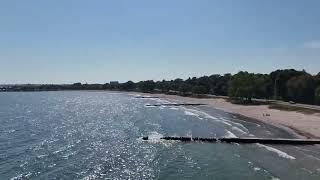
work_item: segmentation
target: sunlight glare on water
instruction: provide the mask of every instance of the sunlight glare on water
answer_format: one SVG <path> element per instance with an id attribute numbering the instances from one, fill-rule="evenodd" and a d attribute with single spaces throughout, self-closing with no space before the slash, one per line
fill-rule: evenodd
<path id="1" fill-rule="evenodd" d="M 167 100 L 155 99 L 138 99 L 131 95 L 124 93 L 70 91 L 68 92 L 4 93 L 0 94 L 0 119 L 1 123 L 0 150 L 0 179 L 55 179 L 188 179 L 210 179 L 214 178 L 239 179 L 268 179 L 291 176 L 294 180 L 303 177 L 311 179 L 320 177 L 317 168 L 318 162 L 313 161 L 313 166 L 308 165 L 302 167 L 296 152 L 289 148 L 286 152 L 280 151 L 281 147 L 274 147 L 255 145 L 188 143 L 184 143 L 161 140 L 162 136 L 237 137 L 248 137 L 255 133 L 257 126 L 252 122 L 245 123 L 244 119 L 238 120 L 236 116 L 213 109 L 204 108 L 167 107 L 146 107 L 145 104 L 171 103 Z M 285 137 L 289 135 L 275 129 L 271 130 L 264 127 L 274 135 Z M 140 138 L 144 136 L 149 136 L 150 140 L 146 142 Z M 281 165 L 280 169 L 274 167 L 274 163 Z M 286 174 L 286 170 L 292 170 L 291 175 Z M 260 158 L 252 157 L 253 152 Z"/>

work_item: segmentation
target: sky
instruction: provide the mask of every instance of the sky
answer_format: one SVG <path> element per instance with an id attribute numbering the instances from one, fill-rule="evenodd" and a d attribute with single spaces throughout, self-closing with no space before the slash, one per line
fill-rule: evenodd
<path id="1" fill-rule="evenodd" d="M 19 0 L 0 0 L 0 84 L 23 83 L 71 83 L 75 82 L 90 83 L 103 83 L 115 80 L 122 82 L 129 80 L 137 81 L 151 79 L 156 80 L 182 78 L 215 74 L 236 73 L 241 70 L 259 73 L 269 73 L 277 69 L 294 68 L 300 70 L 304 69 L 311 74 L 317 74 L 320 70 L 320 0 L 314 0 L 240 0 L 133 0 L 56 0 L 52 1 L 34 0 L 23 1 Z"/>

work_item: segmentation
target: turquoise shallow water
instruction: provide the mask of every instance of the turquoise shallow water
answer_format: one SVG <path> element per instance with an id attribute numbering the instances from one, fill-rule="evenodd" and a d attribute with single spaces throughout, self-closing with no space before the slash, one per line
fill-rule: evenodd
<path id="1" fill-rule="evenodd" d="M 280 129 L 205 106 L 196 108 L 148 107 L 144 105 L 167 102 L 160 99 L 136 99 L 134 94 L 125 93 L 70 91 L 58 92 L 34 92 L 0 93 L 0 179 L 278 179 L 320 179 L 320 152 L 318 146 L 266 146 L 258 144 L 245 145 L 216 143 L 187 143 L 164 141 L 160 140 L 161 136 L 235 137 L 274 137 L 291 138 L 292 136 Z M 141 140 L 141 136 L 148 136 L 152 139 L 147 142 Z"/>

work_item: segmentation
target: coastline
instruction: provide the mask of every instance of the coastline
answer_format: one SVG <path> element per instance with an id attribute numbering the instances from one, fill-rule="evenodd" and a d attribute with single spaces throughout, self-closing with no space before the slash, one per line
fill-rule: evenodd
<path id="1" fill-rule="evenodd" d="M 304 114 L 299 112 L 278 110 L 276 109 L 269 109 L 268 105 L 243 105 L 233 104 L 221 98 L 201 98 L 185 97 L 176 95 L 158 94 L 140 93 L 136 93 L 138 94 L 152 96 L 156 96 L 162 99 L 173 101 L 181 103 L 190 103 L 205 104 L 210 107 L 221 110 L 226 112 L 235 114 L 264 123 L 280 128 L 292 134 L 298 138 L 307 139 L 320 139 L 320 114 Z M 270 114 L 270 116 L 263 116 L 263 114 Z"/>

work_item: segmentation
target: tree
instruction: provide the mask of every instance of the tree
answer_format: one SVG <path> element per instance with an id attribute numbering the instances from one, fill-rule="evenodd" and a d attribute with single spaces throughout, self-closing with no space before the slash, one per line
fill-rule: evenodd
<path id="1" fill-rule="evenodd" d="M 229 95 L 230 97 L 234 97 L 239 99 L 242 101 L 246 101 L 251 102 L 252 97 L 253 95 L 254 83 L 254 75 L 247 72 L 243 72 L 241 71 L 233 76 L 229 82 L 229 91 L 228 89 Z"/>
<path id="2" fill-rule="evenodd" d="M 181 95 L 185 95 L 187 93 L 192 91 L 192 86 L 190 84 L 183 82 L 185 83 L 181 83 L 179 89 L 179 91 L 183 94 Z"/>
<path id="3" fill-rule="evenodd" d="M 318 86 L 315 91 L 315 103 L 318 105 L 320 105 L 320 86 Z"/>
<path id="4" fill-rule="evenodd" d="M 127 81 L 127 82 L 122 84 L 122 88 L 123 90 L 127 90 L 131 91 L 135 89 L 136 87 L 135 83 L 131 81 Z"/>
<path id="5" fill-rule="evenodd" d="M 154 89 L 156 84 L 155 83 L 153 80 L 148 80 L 146 81 L 140 81 L 137 86 L 138 86 L 139 89 L 143 92 L 152 92 Z"/>
<path id="6" fill-rule="evenodd" d="M 207 92 L 207 90 L 205 86 L 201 85 L 197 85 L 192 88 L 192 93 L 199 94 L 206 94 Z"/>
<path id="7" fill-rule="evenodd" d="M 289 99 L 297 102 L 306 103 L 313 103 L 314 101 L 315 84 L 314 81 L 313 77 L 310 75 L 300 75 L 302 76 L 293 77 L 288 81 L 286 85 L 287 87 L 287 95 L 289 98 Z"/>
<path id="8" fill-rule="evenodd" d="M 253 97 L 257 98 L 270 99 L 268 98 L 272 97 L 272 82 L 269 76 L 267 75 L 261 74 L 258 74 L 254 75 L 254 80 Z"/>
<path id="9" fill-rule="evenodd" d="M 288 80 L 294 77 L 295 77 L 308 74 L 304 71 L 299 71 L 292 69 L 286 69 L 282 70 L 277 70 L 275 71 L 270 73 L 270 77 L 272 81 L 273 93 L 275 98 L 278 99 L 282 99 L 287 100 L 289 99 L 287 93 L 287 87 L 286 85 Z"/>

